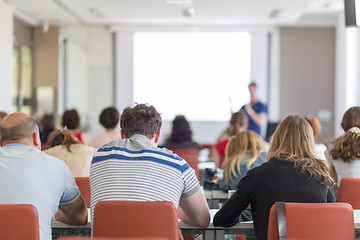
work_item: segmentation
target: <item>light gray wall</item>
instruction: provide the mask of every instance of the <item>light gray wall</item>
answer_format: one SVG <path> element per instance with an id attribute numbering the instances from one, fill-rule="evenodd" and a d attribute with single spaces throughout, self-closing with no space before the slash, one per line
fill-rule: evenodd
<path id="1" fill-rule="evenodd" d="M 334 105 L 335 61 L 335 28 L 330 27 L 293 28 L 284 27 L 280 29 L 280 42 L 281 46 L 280 55 L 280 64 L 281 68 L 280 73 L 280 114 L 282 118 L 289 114 L 297 114 L 302 116 L 308 114 L 313 115 L 318 117 L 322 125 L 322 131 L 319 138 L 330 138 L 334 136 Z M 330 112 L 330 119 L 327 117 Z"/>

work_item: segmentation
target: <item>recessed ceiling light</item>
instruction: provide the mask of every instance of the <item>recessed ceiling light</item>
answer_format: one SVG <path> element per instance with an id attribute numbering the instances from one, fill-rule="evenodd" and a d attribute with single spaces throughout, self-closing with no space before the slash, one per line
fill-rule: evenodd
<path id="1" fill-rule="evenodd" d="M 191 7 L 187 8 L 184 8 L 183 11 L 183 16 L 187 17 L 191 17 L 195 15 L 195 9 Z"/>
<path id="2" fill-rule="evenodd" d="M 272 9 L 270 13 L 269 14 L 269 18 L 278 18 L 282 12 L 280 9 Z"/>

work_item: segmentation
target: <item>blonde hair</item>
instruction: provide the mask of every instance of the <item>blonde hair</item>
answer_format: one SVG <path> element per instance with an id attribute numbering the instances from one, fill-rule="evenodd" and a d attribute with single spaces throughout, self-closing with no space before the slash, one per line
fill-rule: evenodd
<path id="1" fill-rule="evenodd" d="M 297 115 L 288 115 L 279 125 L 274 134 L 273 139 L 268 152 L 267 159 L 276 158 L 281 160 L 285 160 L 293 162 L 295 168 L 299 169 L 301 173 L 309 173 L 311 178 L 322 181 L 322 183 L 329 182 L 331 187 L 334 183 L 334 182 L 330 175 L 328 165 L 322 160 L 317 158 L 314 154 L 314 148 L 315 144 L 313 131 L 309 123 L 301 117 Z"/>
<path id="2" fill-rule="evenodd" d="M 236 135 L 230 138 L 228 143 L 226 147 L 225 170 L 225 181 L 228 187 L 231 180 L 232 182 L 232 176 L 238 177 L 235 168 L 236 167 L 240 175 L 242 174 L 240 168 L 241 162 L 246 161 L 246 168 L 249 169 L 254 161 L 256 160 L 261 152 L 265 150 L 264 144 L 260 136 L 254 132 L 249 130 L 240 132 Z"/>
<path id="3" fill-rule="evenodd" d="M 48 145 L 49 147 L 53 147 L 59 145 L 65 145 L 68 151 L 71 152 L 70 146 L 73 144 L 78 144 L 80 143 L 76 137 L 68 130 L 62 129 L 56 129 L 49 134 L 48 139 Z"/>

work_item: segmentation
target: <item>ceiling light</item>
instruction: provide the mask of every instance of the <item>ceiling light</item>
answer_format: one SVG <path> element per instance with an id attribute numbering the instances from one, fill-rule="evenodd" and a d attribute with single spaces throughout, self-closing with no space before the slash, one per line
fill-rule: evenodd
<path id="1" fill-rule="evenodd" d="M 94 8 L 90 8 L 89 11 L 91 14 L 97 18 L 104 18 L 105 16 L 106 15 L 102 12 Z"/>
<path id="2" fill-rule="evenodd" d="M 186 17 L 191 17 L 195 15 L 195 9 L 191 7 L 187 7 L 189 8 L 184 8 L 183 11 L 183 16 Z"/>
<path id="3" fill-rule="evenodd" d="M 278 18 L 282 12 L 280 9 L 272 9 L 269 15 L 269 18 Z"/>

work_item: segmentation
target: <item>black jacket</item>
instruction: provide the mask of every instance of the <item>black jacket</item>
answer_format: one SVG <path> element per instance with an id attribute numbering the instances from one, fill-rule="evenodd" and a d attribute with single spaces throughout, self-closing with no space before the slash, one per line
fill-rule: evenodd
<path id="1" fill-rule="evenodd" d="M 271 206 L 276 202 L 282 201 L 285 202 L 324 203 L 336 201 L 333 189 L 328 187 L 329 183 L 323 184 L 317 180 L 310 178 L 310 174 L 302 174 L 296 169 L 291 161 L 281 160 L 273 158 L 266 163 L 249 171 L 245 177 L 241 179 L 234 194 L 217 213 L 214 217 L 213 224 L 217 226 L 229 227 L 235 225 L 238 221 L 238 217 L 243 210 L 250 204 L 253 218 L 255 232 L 258 240 L 267 239 L 268 219 Z"/>

